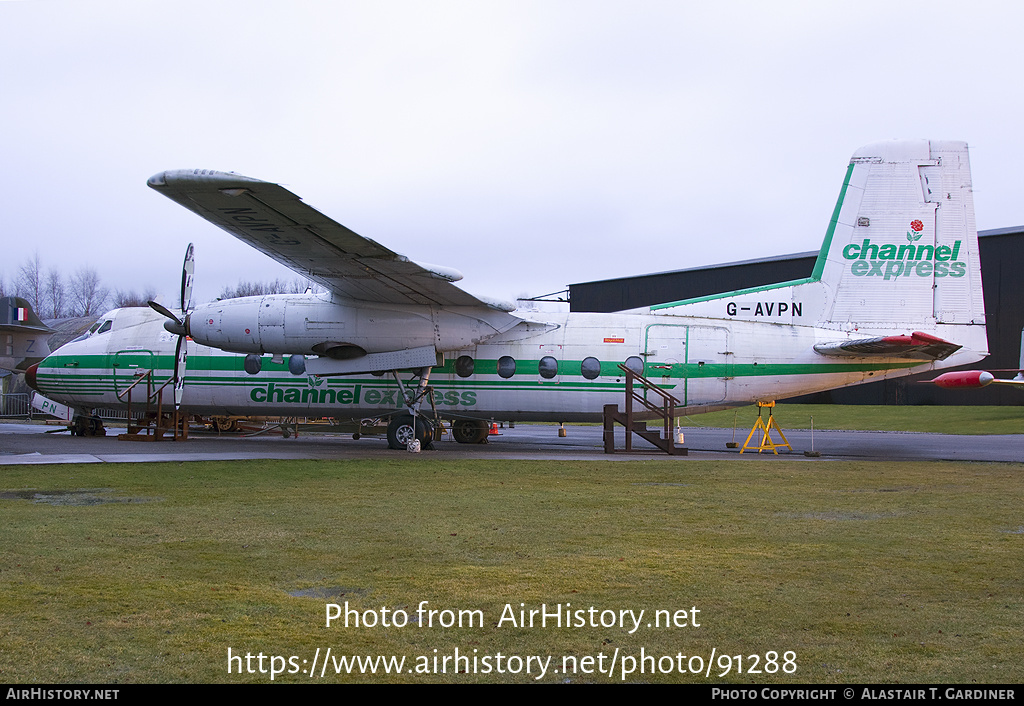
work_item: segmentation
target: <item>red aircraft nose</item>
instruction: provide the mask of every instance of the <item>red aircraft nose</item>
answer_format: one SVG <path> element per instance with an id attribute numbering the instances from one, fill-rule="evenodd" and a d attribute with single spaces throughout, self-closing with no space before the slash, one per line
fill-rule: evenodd
<path id="1" fill-rule="evenodd" d="M 38 364 L 34 364 L 25 370 L 25 380 L 27 385 L 38 392 L 40 391 L 37 386 L 36 381 L 36 376 Z"/>

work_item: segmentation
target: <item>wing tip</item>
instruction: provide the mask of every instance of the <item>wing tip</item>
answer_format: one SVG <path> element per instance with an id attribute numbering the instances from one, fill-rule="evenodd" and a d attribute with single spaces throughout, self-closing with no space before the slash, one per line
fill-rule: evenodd
<path id="1" fill-rule="evenodd" d="M 229 188 L 233 187 L 244 188 L 249 185 L 268 183 L 261 180 L 243 176 L 235 173 L 204 169 L 180 169 L 163 171 L 150 177 L 147 181 L 148 186 L 158 190 L 170 187 L 186 187 L 191 184 L 215 184 L 219 188 Z"/>

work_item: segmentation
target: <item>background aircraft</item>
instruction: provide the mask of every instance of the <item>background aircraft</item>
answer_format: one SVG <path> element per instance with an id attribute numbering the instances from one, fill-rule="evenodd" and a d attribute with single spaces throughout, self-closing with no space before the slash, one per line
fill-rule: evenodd
<path id="1" fill-rule="evenodd" d="M 0 297 L 0 368 L 15 371 L 23 372 L 30 366 L 41 361 L 51 353 L 46 340 L 52 330 L 44 324 L 33 311 L 28 301 L 19 297 Z"/>
<path id="2" fill-rule="evenodd" d="M 944 388 L 975 388 L 984 387 L 992 384 L 1007 385 L 1024 390 L 1024 329 L 1021 333 L 1021 348 L 1019 369 L 1008 371 L 1004 370 L 996 372 L 1017 372 L 1016 376 L 1011 379 L 1004 379 L 996 378 L 991 372 L 978 370 L 962 371 L 957 371 L 946 373 L 928 381 Z"/>
<path id="3" fill-rule="evenodd" d="M 122 404 L 117 395 L 147 370 L 175 381 L 183 407 L 198 414 L 364 417 L 390 417 L 388 440 L 395 449 L 429 438 L 431 419 L 452 419 L 457 441 L 485 439 L 487 420 L 599 421 L 603 406 L 623 400 L 621 363 L 646 376 L 679 400 L 678 414 L 713 410 L 974 362 L 988 354 L 967 144 L 961 142 L 913 140 L 871 144 L 853 154 L 814 270 L 810 278 L 651 307 L 650 311 L 609 314 L 519 312 L 509 305 L 469 294 L 451 284 L 462 276 L 451 269 L 411 261 L 329 219 L 277 184 L 206 170 L 168 171 L 149 179 L 150 186 L 323 287 L 323 294 L 273 295 L 219 301 L 191 308 L 191 258 L 184 268 L 180 310 L 119 309 L 106 315 L 87 336 L 66 345 L 28 372 L 32 387 L 81 411 Z"/>

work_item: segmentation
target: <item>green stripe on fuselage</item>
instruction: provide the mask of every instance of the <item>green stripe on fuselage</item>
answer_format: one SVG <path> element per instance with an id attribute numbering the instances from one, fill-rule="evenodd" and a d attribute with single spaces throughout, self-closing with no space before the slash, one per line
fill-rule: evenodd
<path id="1" fill-rule="evenodd" d="M 645 376 L 653 380 L 664 379 L 729 378 L 829 374 L 859 372 L 879 372 L 917 367 L 921 362 L 879 362 L 763 363 L 662 363 L 652 361 L 645 364 Z M 600 377 L 594 381 L 582 379 L 581 361 L 564 360 L 558 362 L 559 373 L 554 380 L 539 379 L 539 360 L 517 360 L 516 374 L 507 379 L 481 380 L 479 376 L 493 376 L 497 374 L 497 360 L 477 359 L 475 363 L 474 375 L 469 378 L 454 378 L 454 359 L 432 369 L 433 382 L 460 387 L 484 386 L 488 387 L 531 386 L 538 384 L 575 384 L 586 387 L 614 385 L 600 378 L 621 378 L 616 362 L 602 362 Z M 55 385 L 109 384 L 113 377 L 109 372 L 114 356 L 103 355 L 83 356 L 67 356 L 51 355 L 37 371 L 37 377 L 42 384 Z M 288 372 L 286 364 L 265 363 L 262 372 L 256 376 L 195 375 L 187 377 L 187 385 L 201 384 L 233 386 L 271 382 L 276 384 L 307 386 L 309 375 L 294 376 Z M 242 372 L 242 356 L 206 356 L 192 355 L 188 361 L 188 371 L 192 373 L 213 372 Z M 344 386 L 356 383 L 371 386 L 388 386 L 394 383 L 381 376 L 338 376 L 324 378 L 324 383 L 333 386 Z M 154 356 L 155 369 L 165 372 L 173 370 L 174 356 Z M 71 362 L 77 362 L 73 373 L 63 366 Z M 438 380 L 436 376 L 453 375 L 451 380 Z M 119 381 L 130 378 L 126 375 L 118 375 Z"/>

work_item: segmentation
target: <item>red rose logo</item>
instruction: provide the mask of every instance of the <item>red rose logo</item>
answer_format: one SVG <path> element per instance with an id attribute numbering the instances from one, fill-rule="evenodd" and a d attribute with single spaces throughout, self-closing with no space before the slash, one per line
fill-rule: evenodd
<path id="1" fill-rule="evenodd" d="M 911 229 L 915 231 L 915 232 L 919 232 L 923 230 L 924 226 L 923 222 L 920 220 L 913 220 L 910 225 Z"/>

